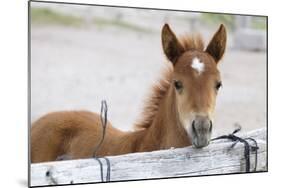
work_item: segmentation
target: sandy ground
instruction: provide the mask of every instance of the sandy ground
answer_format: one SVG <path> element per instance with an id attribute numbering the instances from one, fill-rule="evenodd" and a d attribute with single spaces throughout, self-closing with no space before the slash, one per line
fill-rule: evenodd
<path id="1" fill-rule="evenodd" d="M 165 66 L 165 60 L 160 43 L 160 27 L 158 33 L 133 32 L 129 30 L 114 28 L 106 29 L 58 27 L 32 27 L 31 34 L 31 116 L 32 122 L 47 112 L 63 110 L 75 110 L 84 109 L 96 112 L 100 112 L 100 101 L 105 98 L 109 106 L 109 118 L 113 125 L 123 130 L 131 130 L 134 123 L 140 115 L 144 100 L 149 92 L 151 85 L 161 77 L 161 71 Z M 231 133 L 236 122 L 241 124 L 244 131 L 266 126 L 266 54 L 262 52 L 235 51 L 228 49 L 220 66 L 223 82 L 223 87 L 219 93 L 217 101 L 215 124 L 215 134 Z"/>

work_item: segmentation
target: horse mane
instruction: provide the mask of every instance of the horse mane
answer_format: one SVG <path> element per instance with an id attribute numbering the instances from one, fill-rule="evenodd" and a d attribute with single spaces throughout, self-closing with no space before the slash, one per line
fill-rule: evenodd
<path id="1" fill-rule="evenodd" d="M 197 34 L 198 35 L 190 35 L 192 36 L 185 35 L 180 37 L 179 41 L 183 47 L 185 51 L 193 50 L 197 50 L 202 51 L 204 50 L 204 43 L 202 38 L 201 35 Z"/>
<path id="2" fill-rule="evenodd" d="M 173 69 L 171 65 L 164 70 L 162 78 L 155 84 L 152 87 L 152 91 L 148 98 L 146 99 L 145 104 L 145 105 L 141 114 L 141 119 L 135 124 L 134 128 L 137 130 L 145 129 L 149 128 L 152 124 L 155 116 L 157 114 L 160 102 L 167 92 L 170 86 L 170 84 L 172 80 L 172 77 Z M 201 36 L 199 35 L 194 35 L 192 36 L 183 36 L 179 38 L 179 41 L 183 47 L 185 51 L 194 50 L 198 50 L 203 51 L 204 49 L 204 44 Z"/>
<path id="3" fill-rule="evenodd" d="M 168 90 L 172 79 L 172 72 L 173 70 L 171 66 L 166 69 L 165 69 L 163 73 L 163 77 L 155 84 L 152 87 L 151 92 L 148 98 L 146 98 L 145 105 L 141 114 L 141 119 L 135 124 L 135 128 L 136 130 L 149 128 L 151 125 L 155 116 L 158 111 L 159 105 L 162 98 L 164 97 Z"/>

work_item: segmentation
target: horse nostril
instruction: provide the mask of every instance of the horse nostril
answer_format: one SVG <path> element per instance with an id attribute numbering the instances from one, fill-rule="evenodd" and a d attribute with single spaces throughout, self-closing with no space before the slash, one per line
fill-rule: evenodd
<path id="1" fill-rule="evenodd" d="M 195 121 L 192 121 L 192 130 L 194 133 L 195 134 L 196 134 L 195 123 Z"/>
<path id="2" fill-rule="evenodd" d="M 210 119 L 210 125 L 209 132 L 213 131 L 212 130 L 213 124 L 212 126 L 212 121 Z"/>

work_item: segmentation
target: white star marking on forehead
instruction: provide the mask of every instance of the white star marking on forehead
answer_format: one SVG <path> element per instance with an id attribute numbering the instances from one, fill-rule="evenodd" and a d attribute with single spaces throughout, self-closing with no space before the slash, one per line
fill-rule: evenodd
<path id="1" fill-rule="evenodd" d="M 196 57 L 192 60 L 192 62 L 191 67 L 197 71 L 199 75 L 204 71 L 204 63 L 200 61 L 200 59 Z"/>

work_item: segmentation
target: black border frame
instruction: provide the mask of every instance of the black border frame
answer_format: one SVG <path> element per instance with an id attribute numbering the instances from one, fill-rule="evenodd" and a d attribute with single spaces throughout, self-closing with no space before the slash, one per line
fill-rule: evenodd
<path id="1" fill-rule="evenodd" d="M 214 176 L 235 175 L 253 174 L 260 173 L 265 173 L 269 171 L 268 160 L 268 101 L 268 22 L 269 18 L 267 15 L 249 14 L 224 13 L 220 12 L 195 11 L 189 10 L 174 9 L 154 8 L 143 7 L 125 6 L 113 5 L 95 4 L 83 3 L 63 2 L 51 1 L 33 0 L 29 0 L 28 3 L 28 55 L 27 59 L 28 67 L 27 66 L 28 72 L 28 105 L 27 103 L 28 109 L 28 139 L 28 180 L 28 187 L 51 187 L 58 186 L 79 185 L 92 184 L 109 183 L 124 182 L 128 182 L 148 180 L 174 179 L 179 178 L 202 177 Z M 31 12 L 30 10 L 31 6 L 31 2 L 48 3 L 58 4 L 79 5 L 87 6 L 106 7 L 125 8 L 138 9 L 149 10 L 172 11 L 181 12 L 204 13 L 218 14 L 229 15 L 236 15 L 247 16 L 264 17 L 266 20 L 266 81 L 266 134 L 267 132 L 266 139 L 266 144 L 267 154 L 266 158 L 267 168 L 265 171 L 250 172 L 246 173 L 247 172 L 231 173 L 217 174 L 199 175 L 176 177 L 151 178 L 147 179 L 125 180 L 105 182 L 90 182 L 70 184 L 49 185 L 31 186 L 31 155 L 30 142 L 31 120 L 31 41 Z"/>

